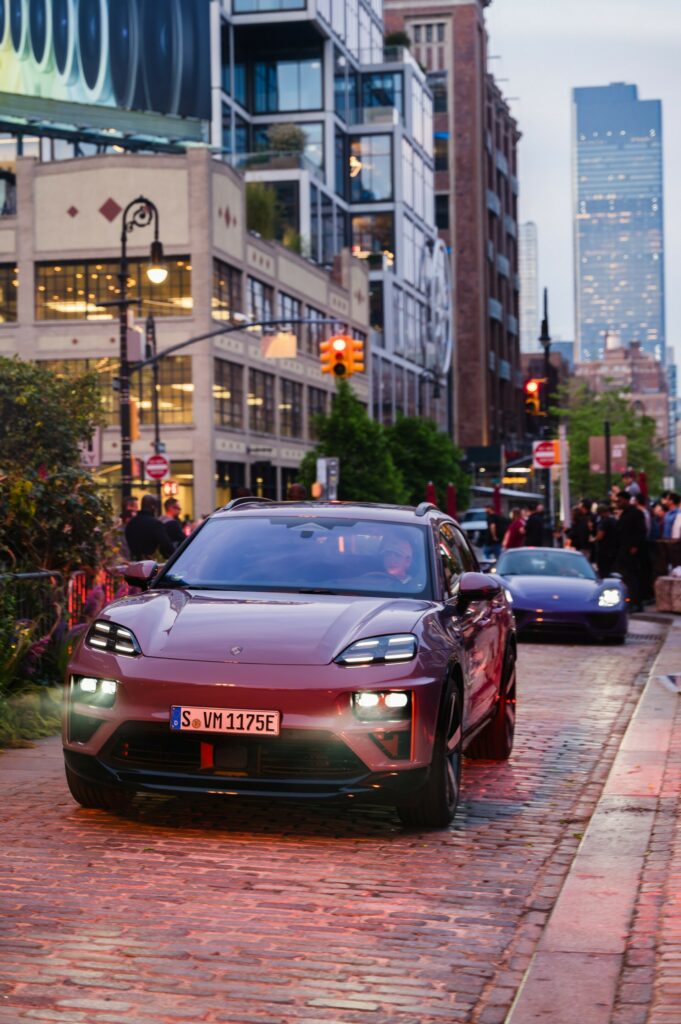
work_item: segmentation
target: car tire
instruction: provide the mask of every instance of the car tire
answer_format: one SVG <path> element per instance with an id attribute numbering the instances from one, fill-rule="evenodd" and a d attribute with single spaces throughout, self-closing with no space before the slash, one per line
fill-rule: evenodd
<path id="1" fill-rule="evenodd" d="M 509 648 L 506 653 L 500 686 L 493 718 L 473 740 L 466 750 L 466 756 L 472 759 L 507 760 L 513 748 L 516 712 L 516 662 L 514 652 Z"/>
<path id="2" fill-rule="evenodd" d="M 65 766 L 66 779 L 71 794 L 77 803 L 86 808 L 99 809 L 114 812 L 123 812 L 130 804 L 135 794 L 131 791 L 110 786 L 85 782 L 69 768 Z"/>
<path id="3" fill-rule="evenodd" d="M 462 744 L 461 699 L 458 687 L 450 686 L 447 691 L 443 705 L 433 747 L 433 756 L 427 782 L 419 792 L 415 801 L 397 805 L 396 809 L 401 822 L 410 827 L 433 828 L 446 828 L 453 820 L 459 799 L 461 776 Z"/>

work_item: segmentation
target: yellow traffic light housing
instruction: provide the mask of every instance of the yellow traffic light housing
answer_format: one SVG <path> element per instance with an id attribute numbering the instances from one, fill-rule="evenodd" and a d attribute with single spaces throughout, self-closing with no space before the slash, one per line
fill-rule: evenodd
<path id="1" fill-rule="evenodd" d="M 365 360 L 364 341 L 360 339 L 351 339 L 351 348 L 350 373 L 365 372 Z"/>
<path id="2" fill-rule="evenodd" d="M 349 376 L 355 371 L 354 367 L 355 339 L 345 335 L 337 335 L 320 343 L 320 360 L 322 373 L 331 373 L 339 379 L 343 379 Z M 361 365 L 363 370 L 363 362 Z"/>

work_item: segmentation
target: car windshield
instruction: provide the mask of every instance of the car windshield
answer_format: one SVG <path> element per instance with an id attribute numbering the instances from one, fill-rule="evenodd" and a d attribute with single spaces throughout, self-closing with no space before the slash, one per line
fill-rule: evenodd
<path id="1" fill-rule="evenodd" d="M 240 590 L 266 590 L 322 593 L 397 594 L 408 597 L 424 597 L 430 593 L 426 530 L 420 526 L 317 516 L 314 512 L 267 517 L 230 515 L 208 520 L 178 557 L 159 578 L 156 586 Z"/>
<path id="2" fill-rule="evenodd" d="M 596 575 L 586 557 L 578 553 L 568 552 L 552 549 L 523 549 L 503 552 L 497 563 L 496 570 L 498 574 L 506 576 L 531 575 L 596 580 Z"/>

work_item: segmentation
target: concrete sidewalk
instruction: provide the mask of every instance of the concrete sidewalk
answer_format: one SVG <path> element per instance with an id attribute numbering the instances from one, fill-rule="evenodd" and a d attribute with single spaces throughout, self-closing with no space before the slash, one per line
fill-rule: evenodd
<path id="1" fill-rule="evenodd" d="M 681 1024 L 681 1011 L 681 709 L 681 620 L 671 617 L 668 635 L 654 664 L 599 801 L 505 1024 L 661 1024 Z"/>

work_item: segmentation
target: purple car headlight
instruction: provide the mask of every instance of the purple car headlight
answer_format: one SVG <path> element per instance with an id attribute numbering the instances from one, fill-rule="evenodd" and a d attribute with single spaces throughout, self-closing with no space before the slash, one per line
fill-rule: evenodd
<path id="1" fill-rule="evenodd" d="M 92 649 L 130 656 L 137 656 L 141 654 L 141 648 L 134 634 L 128 629 L 113 622 L 102 620 L 96 620 L 90 628 L 87 634 L 85 644 Z"/>
<path id="2" fill-rule="evenodd" d="M 337 664 L 348 666 L 355 666 L 382 663 L 403 662 L 411 660 L 415 657 L 417 648 L 416 637 L 412 634 L 397 634 L 385 636 L 373 637 L 360 640 L 353 643 L 338 655 L 335 660 Z"/>
<path id="3" fill-rule="evenodd" d="M 598 600 L 598 606 L 601 608 L 615 608 L 623 604 L 623 594 L 618 588 L 605 588 L 600 594 Z"/>

